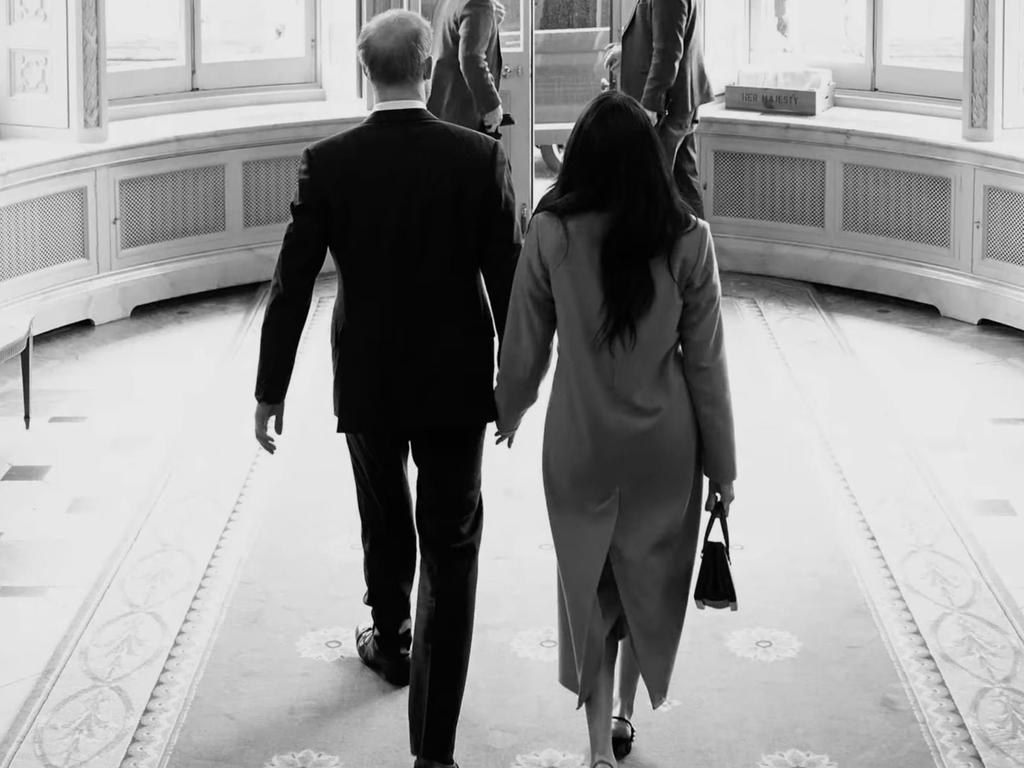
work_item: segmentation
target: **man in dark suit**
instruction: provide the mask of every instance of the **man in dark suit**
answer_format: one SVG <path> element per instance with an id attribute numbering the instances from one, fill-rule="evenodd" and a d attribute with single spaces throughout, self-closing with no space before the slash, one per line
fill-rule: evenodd
<path id="1" fill-rule="evenodd" d="M 698 26 L 697 0 L 639 0 L 623 32 L 618 78 L 621 90 L 640 101 L 656 128 L 681 195 L 699 217 L 704 218 L 703 204 L 696 157 L 695 136 L 698 107 L 715 99 L 706 73 Z"/>
<path id="2" fill-rule="evenodd" d="M 338 269 L 339 289 L 332 322 L 335 412 L 339 431 L 346 434 L 355 478 L 364 550 L 364 569 L 373 624 L 357 630 L 357 648 L 364 663 L 394 685 L 411 684 L 409 702 L 411 746 L 418 768 L 451 765 L 470 652 L 482 519 L 481 464 L 485 425 L 496 416 L 493 396 L 494 334 L 503 332 L 520 239 L 509 166 L 500 144 L 480 133 L 439 121 L 424 108 L 424 87 L 431 70 L 429 25 L 418 14 L 395 10 L 373 18 L 362 31 L 358 45 L 362 65 L 375 89 L 377 107 L 363 124 L 315 144 L 303 152 L 296 198 L 276 269 L 263 325 L 256 392 L 255 436 L 271 454 L 277 446 L 267 430 L 271 417 L 280 435 L 284 401 L 316 279 L 329 247 Z M 416 563 L 418 529 L 421 563 L 414 638 L 410 636 L 410 599 Z M 406 472 L 410 450 L 419 470 L 415 517 Z"/>
<path id="3" fill-rule="evenodd" d="M 442 120 L 469 128 L 494 133 L 502 121 L 503 109 L 498 91 L 502 65 L 499 37 L 499 26 L 504 14 L 504 7 L 496 0 L 441 0 L 434 13 L 434 67 L 427 106 L 432 113 Z"/>

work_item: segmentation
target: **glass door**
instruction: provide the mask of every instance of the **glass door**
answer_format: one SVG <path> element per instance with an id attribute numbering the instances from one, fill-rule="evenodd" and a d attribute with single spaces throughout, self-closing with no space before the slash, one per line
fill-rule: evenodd
<path id="1" fill-rule="evenodd" d="M 499 93 L 505 113 L 510 115 L 516 124 L 503 126 L 500 130 L 505 151 L 511 164 L 520 221 L 525 224 L 532 212 L 534 203 L 533 188 L 533 149 L 534 145 L 533 104 L 533 29 L 534 13 L 533 0 L 502 0 L 505 11 L 499 30 L 503 65 L 500 75 Z M 425 17 L 433 23 L 435 10 L 442 4 L 442 0 L 414 0 Z"/>
<path id="2" fill-rule="evenodd" d="M 535 139 L 540 154 L 536 167 L 535 197 L 539 198 L 551 185 L 560 166 L 565 143 L 583 107 L 601 91 L 607 76 L 603 63 L 605 48 L 612 42 L 618 39 L 625 0 L 535 0 Z"/>

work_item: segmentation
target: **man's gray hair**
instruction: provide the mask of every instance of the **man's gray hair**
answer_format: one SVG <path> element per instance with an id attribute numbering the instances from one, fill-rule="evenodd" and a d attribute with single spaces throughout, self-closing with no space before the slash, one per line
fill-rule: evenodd
<path id="1" fill-rule="evenodd" d="M 365 24 L 359 35 L 357 47 L 361 63 L 365 67 L 371 82 L 391 87 L 423 81 L 425 63 L 431 54 L 432 36 L 430 25 L 420 14 L 406 10 L 394 9 L 377 15 Z"/>

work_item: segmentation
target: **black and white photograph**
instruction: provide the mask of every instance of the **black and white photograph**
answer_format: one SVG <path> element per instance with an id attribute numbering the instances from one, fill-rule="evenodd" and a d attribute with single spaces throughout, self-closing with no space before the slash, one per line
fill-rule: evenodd
<path id="1" fill-rule="evenodd" d="M 1024 3 L 1020 0 L 0 0 L 0 768 L 1024 768 Z"/>

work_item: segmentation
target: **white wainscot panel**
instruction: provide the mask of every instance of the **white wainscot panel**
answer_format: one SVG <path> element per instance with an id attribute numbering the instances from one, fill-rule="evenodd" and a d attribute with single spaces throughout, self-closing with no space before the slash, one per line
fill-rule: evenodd
<path id="1" fill-rule="evenodd" d="M 95 276 L 99 271 L 96 218 L 96 178 L 94 172 L 80 172 L 0 190 L 0 304 L 54 286 Z"/>

